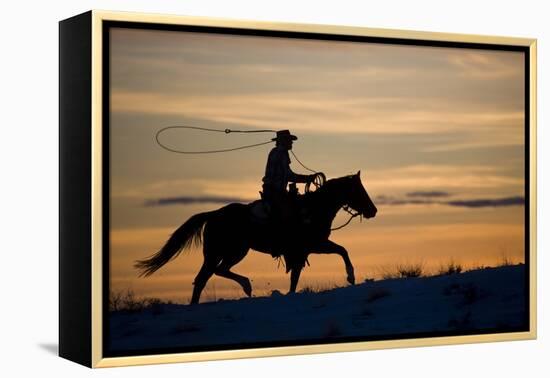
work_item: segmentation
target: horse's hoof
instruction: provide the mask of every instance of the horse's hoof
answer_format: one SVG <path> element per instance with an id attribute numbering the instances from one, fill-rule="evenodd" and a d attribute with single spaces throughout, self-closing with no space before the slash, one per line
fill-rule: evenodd
<path id="1" fill-rule="evenodd" d="M 355 285 L 355 278 L 352 274 L 352 276 L 348 276 L 347 279 L 349 283 L 349 284 L 354 285 Z"/>

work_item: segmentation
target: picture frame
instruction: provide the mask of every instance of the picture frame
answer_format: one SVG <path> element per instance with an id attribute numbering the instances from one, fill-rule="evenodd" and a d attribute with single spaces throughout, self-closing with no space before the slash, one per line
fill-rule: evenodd
<path id="1" fill-rule="evenodd" d="M 233 20 L 178 16 L 100 11 L 95 10 L 61 21 L 59 25 L 59 79 L 60 176 L 59 293 L 59 356 L 91 368 L 209 360 L 351 351 L 402 347 L 425 346 L 532 339 L 536 338 L 536 151 L 536 39 L 439 33 L 328 25 L 294 24 Z M 205 337 L 203 344 L 175 344 L 169 347 L 161 342 L 155 345 L 151 338 L 133 338 L 137 328 L 130 327 L 118 334 L 117 327 L 132 321 L 145 328 L 144 320 L 126 308 L 124 313 L 114 320 L 109 302 L 113 296 L 114 277 L 117 273 L 114 264 L 113 224 L 118 223 L 117 212 L 124 213 L 125 209 L 113 211 L 118 201 L 113 195 L 113 183 L 118 183 L 118 172 L 128 172 L 129 177 L 137 171 L 113 170 L 114 164 L 125 156 L 124 146 L 135 142 L 131 138 L 120 142 L 116 139 L 132 133 L 112 135 L 117 121 L 114 117 L 117 110 L 122 114 L 145 104 L 163 105 L 169 98 L 144 97 L 145 101 L 126 90 L 124 101 L 115 96 L 113 82 L 118 79 L 132 87 L 132 71 L 122 66 L 120 62 L 132 63 L 131 59 L 138 59 L 137 51 L 143 51 L 141 43 L 157 48 L 158 56 L 145 55 L 145 58 L 158 60 L 172 48 L 179 46 L 177 40 L 167 47 L 163 43 L 172 35 L 199 34 L 196 41 L 189 41 L 198 50 L 212 48 L 222 49 L 228 44 L 234 50 L 243 45 L 242 56 L 255 56 L 253 49 L 263 44 L 258 42 L 249 52 L 244 46 L 249 39 L 263 39 L 268 44 L 276 40 L 283 58 L 286 46 L 300 52 L 303 61 L 293 62 L 302 66 L 301 75 L 315 68 L 316 61 L 311 51 L 317 49 L 328 51 L 335 46 L 346 44 L 357 46 L 395 46 L 418 50 L 418 56 L 427 56 L 432 49 L 455 49 L 463 51 L 515 53 L 515 59 L 521 63 L 520 80 L 515 76 L 514 85 L 520 86 L 523 96 L 515 101 L 523 104 L 523 108 L 512 115 L 517 123 L 508 125 L 509 113 L 496 117 L 508 126 L 505 140 L 491 145 L 493 153 L 499 148 L 503 148 L 502 154 L 515 154 L 518 166 L 510 182 L 523 190 L 521 197 L 512 196 L 493 199 L 469 197 L 465 199 L 452 197 L 453 193 L 448 193 L 435 186 L 430 191 L 408 192 L 405 199 L 380 194 L 373 200 L 388 206 L 410 205 L 435 206 L 449 206 L 455 208 L 494 208 L 514 206 L 515 211 L 523 217 L 519 224 L 524 227 L 517 234 L 522 246 L 520 259 L 512 263 L 503 252 L 504 266 L 512 266 L 521 273 L 523 288 L 519 293 L 513 293 L 515 304 L 519 306 L 521 317 L 508 319 L 515 324 L 509 324 L 500 319 L 495 320 L 495 325 L 480 325 L 484 321 L 475 322 L 470 319 L 473 310 L 486 297 L 503 298 L 482 286 L 478 286 L 475 277 L 471 276 L 464 281 L 442 281 L 436 290 L 440 297 L 452 302 L 452 309 L 460 307 L 460 317 L 450 314 L 445 314 L 443 330 L 435 331 L 411 327 L 412 331 L 399 330 L 392 333 L 368 333 L 362 328 L 371 314 L 370 304 L 362 313 L 363 318 L 354 321 L 360 331 L 354 335 L 340 325 L 327 328 L 315 339 L 306 333 L 301 335 L 292 333 L 285 339 L 270 339 L 271 336 L 263 336 L 254 342 L 252 338 L 240 340 L 234 339 L 223 344 L 218 341 L 210 341 L 201 333 L 205 326 L 170 324 L 171 333 L 175 333 L 178 339 L 200 340 Z M 203 310 L 196 310 L 201 305 L 191 308 L 186 305 L 162 303 L 159 307 L 146 307 L 146 316 L 162 320 L 163 314 L 184 308 L 190 313 L 194 312 L 205 318 L 214 312 L 203 306 Z M 485 72 L 472 71 L 471 81 L 482 80 L 482 75 L 492 70 L 492 79 L 497 81 L 494 67 L 502 70 L 506 83 L 511 82 L 509 67 L 500 64 L 504 60 L 486 61 L 484 57 L 473 56 L 473 60 L 484 66 Z M 228 198 L 236 198 L 228 195 L 222 199 L 202 198 L 183 199 L 179 197 L 160 198 L 140 197 L 142 206 L 154 206 L 162 201 L 194 203 L 207 203 L 214 209 L 213 203 L 222 203 Z M 367 277 L 361 285 L 366 285 L 364 302 L 369 304 L 381 297 L 392 295 L 396 298 L 398 289 L 374 286 L 377 282 Z M 217 119 L 215 126 L 225 134 L 235 131 L 224 125 L 238 125 L 233 113 L 227 113 Z M 161 130 L 163 126 L 170 127 L 174 123 L 156 124 L 154 129 L 149 129 L 151 148 L 163 147 L 177 151 L 176 147 L 163 145 L 163 140 L 156 134 L 156 144 L 153 130 Z M 214 296 L 210 309 L 233 303 L 242 307 L 250 304 L 255 298 L 245 301 L 219 300 Z M 190 55 L 176 61 L 183 67 L 193 64 L 199 67 L 195 73 L 200 71 L 200 65 L 208 63 Z M 299 303 L 309 300 L 315 301 L 315 294 L 321 293 L 315 291 L 284 297 Z M 190 86 L 190 96 L 204 94 L 208 85 L 208 80 Z M 324 85 L 315 83 L 315 91 L 327 91 L 340 79 L 329 82 L 328 76 L 324 76 L 328 81 Z M 419 74 L 412 68 L 401 72 L 400 80 Z M 244 83 L 242 89 L 225 77 L 224 85 L 229 86 L 235 91 L 244 90 Z M 279 291 L 274 289 L 270 295 L 261 296 L 261 300 L 278 299 Z M 262 69 L 255 75 L 263 75 L 277 67 L 257 66 Z M 181 114 L 171 108 L 168 112 L 177 125 L 180 119 L 173 114 Z M 199 123 L 187 128 L 211 128 L 210 123 Z M 238 316 L 225 314 L 232 323 L 239 325 Z M 277 127 L 277 131 L 296 128 L 278 120 L 284 127 Z M 423 63 L 435 71 L 439 67 L 431 60 Z M 129 30 L 136 33 L 128 35 L 112 32 L 119 29 Z M 463 67 L 469 63 L 458 58 L 453 64 Z M 129 337 L 118 344 L 113 342 L 114 336 Z M 381 70 L 367 73 L 375 78 L 384 74 Z M 276 108 L 270 117 L 277 120 L 281 108 Z M 205 105 L 200 102 L 190 102 L 189 109 Z M 355 216 L 362 215 L 369 219 L 367 212 L 356 209 Z M 302 171 L 308 169 L 295 154 L 293 160 L 303 166 Z M 172 69 L 168 66 L 172 61 L 162 61 L 164 71 Z M 129 301 L 128 295 L 133 295 L 129 289 L 120 301 Z M 304 136 L 319 126 L 314 125 L 309 129 L 303 129 Z M 324 302 L 315 304 L 316 308 L 331 307 Z M 118 101 L 124 102 L 126 107 L 114 108 Z M 397 59 L 403 55 L 392 52 L 387 54 Z M 429 135 L 438 129 L 423 130 L 424 135 Z M 295 113 L 295 117 L 305 120 L 307 115 Z M 143 261 L 146 256 L 132 256 L 134 260 Z M 257 114 L 250 114 L 250 120 L 257 122 Z M 256 328 L 242 331 L 254 334 L 258 332 Z M 164 77 L 167 86 L 175 78 Z M 113 55 L 121 53 L 121 60 L 114 60 Z M 245 130 L 255 129 L 252 124 L 245 125 Z M 132 42 L 141 48 L 131 51 Z M 336 133 L 326 139 L 337 141 Z M 312 45 L 326 41 L 326 47 Z M 462 265 L 453 263 L 453 267 L 460 267 L 459 274 L 463 269 Z M 155 38 L 141 40 L 156 32 Z M 305 41 L 313 44 L 298 45 L 298 41 Z M 479 175 L 486 175 L 491 172 L 488 168 Z M 341 268 L 335 269 L 336 274 L 342 275 Z M 148 85 L 155 81 L 153 77 L 147 81 Z M 210 162 L 207 167 L 214 167 L 216 163 Z M 296 98 L 290 98 L 291 108 Z M 171 107 L 177 107 L 182 103 L 173 103 Z M 202 41 L 199 36 L 212 38 Z M 142 168 L 141 172 L 146 175 L 147 168 Z M 186 317 L 182 313 L 177 313 L 177 317 Z M 405 151 L 394 151 L 397 156 Z M 252 101 L 254 96 L 243 97 Z M 218 38 L 227 38 L 222 41 L 217 43 Z M 440 127 L 444 120 L 433 127 Z M 286 55 L 289 60 L 296 56 Z M 148 65 L 160 63 L 149 61 Z M 235 298 L 244 296 L 239 292 Z M 511 144 L 516 149 L 510 152 Z M 279 132 L 273 140 L 280 138 Z M 486 268 L 485 272 L 496 272 Z M 340 255 L 345 259 L 347 252 Z M 286 64 L 284 58 L 279 64 Z M 427 121 L 423 114 L 421 121 Z M 173 224 L 174 230 L 180 224 Z M 408 114 L 418 116 L 418 112 Z M 345 297 L 350 294 L 337 294 Z M 247 91 L 254 93 L 248 86 Z M 312 108 L 304 105 L 305 110 Z M 352 55 L 359 58 L 364 55 Z M 456 133 L 458 129 L 454 128 L 452 132 Z M 257 316 L 266 316 L 263 312 Z M 239 326 L 244 327 L 245 320 Z M 194 140 L 191 147 L 196 147 Z M 165 50 L 158 49 L 161 45 Z M 261 54 L 267 54 L 263 49 Z M 232 58 L 238 59 L 238 54 Z M 218 65 L 224 62 L 216 61 Z M 160 313 L 154 313 L 160 308 Z M 348 268 L 348 282 L 350 276 Z M 464 307 L 464 300 L 468 306 Z"/>

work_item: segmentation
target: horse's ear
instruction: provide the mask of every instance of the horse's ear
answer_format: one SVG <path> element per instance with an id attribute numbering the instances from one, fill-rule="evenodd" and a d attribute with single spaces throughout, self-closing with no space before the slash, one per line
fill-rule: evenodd
<path id="1" fill-rule="evenodd" d="M 357 176 L 360 177 L 361 170 L 360 172 L 360 169 L 357 173 Z"/>

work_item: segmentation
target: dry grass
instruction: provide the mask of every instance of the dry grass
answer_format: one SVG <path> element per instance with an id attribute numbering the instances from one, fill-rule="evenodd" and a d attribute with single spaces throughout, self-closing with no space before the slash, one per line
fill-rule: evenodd
<path id="1" fill-rule="evenodd" d="M 150 308 L 155 315 L 162 311 L 161 306 L 167 304 L 174 304 L 170 301 L 164 302 L 158 298 L 143 298 L 137 297 L 131 289 L 124 291 L 111 292 L 109 296 L 109 311 L 112 312 L 120 311 L 131 312 L 139 312 Z"/>
<path id="2" fill-rule="evenodd" d="M 340 286 L 333 282 L 327 282 L 325 283 L 321 283 L 305 285 L 302 289 L 298 290 L 298 293 L 308 294 L 309 293 L 319 293 L 339 288 Z"/>
<path id="3" fill-rule="evenodd" d="M 448 275 L 459 274 L 463 271 L 463 267 L 459 264 L 454 262 L 454 260 L 450 260 L 447 264 L 443 265 L 442 264 L 438 270 L 438 275 Z"/>
<path id="4" fill-rule="evenodd" d="M 496 266 L 501 267 L 505 267 L 515 265 L 513 261 L 509 257 L 506 253 L 502 253 L 500 263 Z"/>
<path id="5" fill-rule="evenodd" d="M 402 263 L 391 266 L 386 266 L 380 268 L 382 278 L 385 279 L 413 278 L 422 277 L 424 272 L 424 266 L 423 262 L 419 262 L 415 263 Z"/>

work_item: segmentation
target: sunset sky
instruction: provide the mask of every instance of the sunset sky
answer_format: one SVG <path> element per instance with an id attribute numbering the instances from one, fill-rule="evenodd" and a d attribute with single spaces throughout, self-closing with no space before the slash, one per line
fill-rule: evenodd
<path id="1" fill-rule="evenodd" d="M 132 289 L 137 295 L 188 302 L 192 288 L 192 282 L 202 262 L 202 250 L 187 251 L 149 278 L 139 278 L 132 262 L 155 253 L 174 230 L 193 214 L 222 207 L 225 203 L 187 203 L 194 199 L 209 197 L 257 199 L 270 145 L 225 154 L 183 155 L 167 152 L 155 143 L 155 132 L 169 125 L 187 125 L 222 129 L 288 129 L 299 137 L 293 150 L 304 164 L 333 178 L 361 171 L 362 182 L 379 209 L 376 217 L 334 232 L 330 239 L 347 248 L 359 282 L 367 278 L 379 278 L 384 271 L 399 263 L 421 263 L 429 273 L 452 260 L 466 268 L 500 263 L 504 258 L 518 263 L 524 260 L 524 53 L 514 52 L 225 35 L 113 28 L 110 36 L 111 98 L 111 213 L 110 280 L 112 291 Z M 273 134 L 220 134 L 177 129 L 162 135 L 162 141 L 174 149 L 205 150 L 235 147 L 269 140 Z M 233 271 L 250 277 L 256 295 L 288 290 L 289 278 L 282 267 L 268 255 L 252 252 Z M 321 288 L 345 284 L 345 268 L 339 256 L 311 256 L 298 287 Z M 244 296 L 236 282 L 213 276 L 203 294 L 203 300 Z M 180 197 L 180 204 L 155 205 L 155 201 Z M 293 171 L 308 173 L 292 159 Z M 348 218 L 340 214 L 333 225 L 341 225 Z"/>

